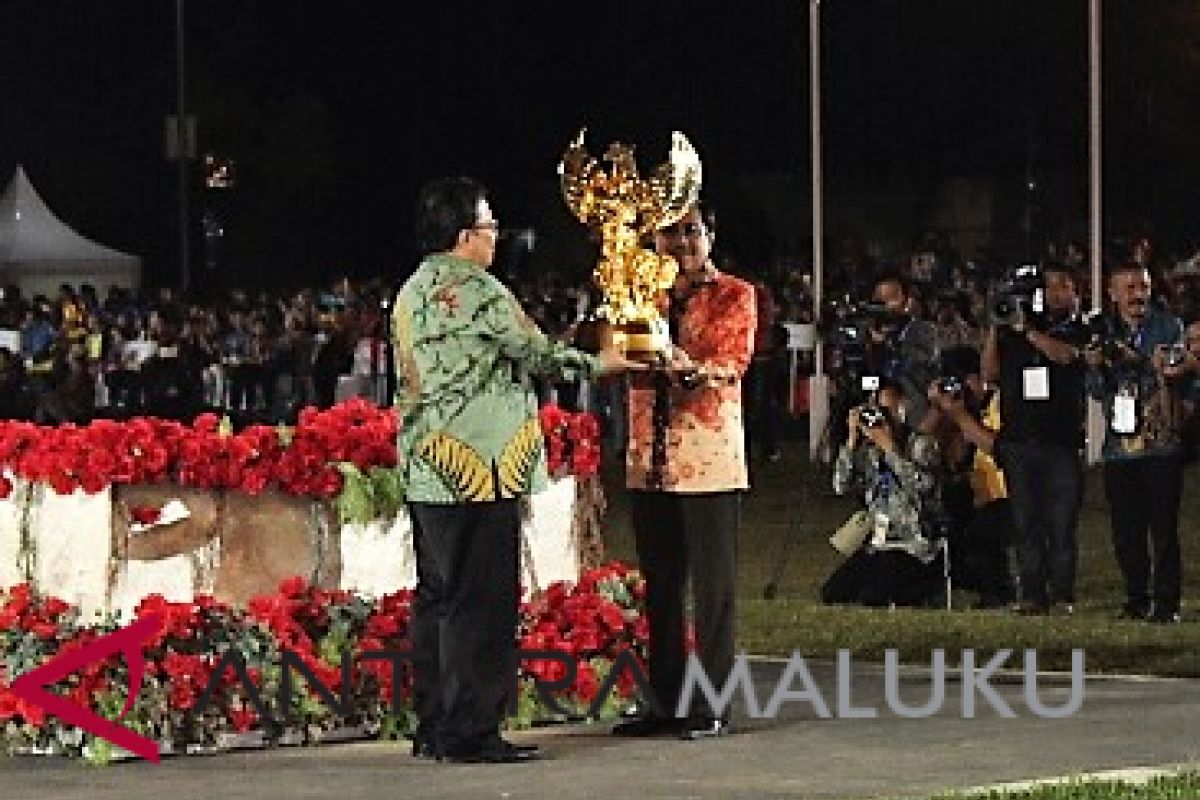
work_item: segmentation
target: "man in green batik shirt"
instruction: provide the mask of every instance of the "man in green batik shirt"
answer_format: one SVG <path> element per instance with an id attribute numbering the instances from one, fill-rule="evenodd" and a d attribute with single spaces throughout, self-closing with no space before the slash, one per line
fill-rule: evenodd
<path id="1" fill-rule="evenodd" d="M 510 291 L 487 271 L 494 258 L 498 229 L 482 185 L 469 178 L 446 178 L 431 182 L 421 190 L 417 212 L 417 240 L 424 259 L 396 296 L 392 318 L 400 430 L 398 450 L 405 483 L 405 497 L 413 527 L 418 582 L 411 628 L 415 667 L 414 702 L 419 721 L 413 747 L 414 755 L 455 761 L 502 763 L 532 758 L 531 748 L 518 748 L 500 738 L 499 729 L 516 672 L 515 645 L 518 599 L 519 497 L 542 488 L 547 479 L 543 443 L 531 377 L 547 373 L 561 381 L 605 375 L 640 367 L 613 350 L 593 356 L 546 337 L 523 311 Z"/>

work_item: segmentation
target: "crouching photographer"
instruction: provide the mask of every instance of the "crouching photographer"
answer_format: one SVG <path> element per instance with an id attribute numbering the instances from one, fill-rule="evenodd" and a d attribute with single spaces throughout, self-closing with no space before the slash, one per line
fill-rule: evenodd
<path id="1" fill-rule="evenodd" d="M 1076 531 L 1082 488 L 1082 449 L 1084 424 L 1085 368 L 1080 351 L 1087 341 L 1087 330 L 1078 313 L 1078 296 L 1075 278 L 1066 266 L 1051 263 L 1041 267 L 1029 264 L 1017 267 L 991 300 L 991 319 L 982 354 L 983 378 L 999 387 L 1000 427 L 995 443 L 986 447 L 1003 471 L 1010 503 L 1020 567 L 1020 601 L 1017 611 L 1028 614 L 1073 612 L 1078 552 Z"/>
<path id="2" fill-rule="evenodd" d="M 849 411 L 848 434 L 836 458 L 833 482 L 838 495 L 854 490 L 862 492 L 864 506 L 830 540 L 849 557 L 829 576 L 822 588 L 822 601 L 831 604 L 861 604 L 869 606 L 917 606 L 931 604 L 937 597 L 941 584 L 940 546 L 939 451 L 935 438 L 911 429 L 901 422 L 902 392 L 894 382 L 879 386 L 873 401 Z"/>
<path id="3" fill-rule="evenodd" d="M 1008 607 L 1016 598 L 1009 566 L 1009 549 L 1013 541 L 1011 511 L 1002 474 L 991 455 L 976 444 L 978 437 L 969 438 L 958 420 L 944 411 L 939 401 L 942 395 L 962 405 L 969 418 L 997 431 L 999 427 L 999 393 L 984 386 L 979 371 L 979 353 L 961 353 L 955 365 L 947 358 L 948 375 L 932 383 L 929 389 L 930 411 L 922 422 L 921 429 L 937 437 L 946 471 L 942 483 L 941 503 L 947 519 L 950 568 L 955 586 L 978 592 L 977 609 Z"/>

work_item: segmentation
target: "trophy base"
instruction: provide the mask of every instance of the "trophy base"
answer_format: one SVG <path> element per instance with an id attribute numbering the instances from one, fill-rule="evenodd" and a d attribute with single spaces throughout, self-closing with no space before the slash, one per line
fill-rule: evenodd
<path id="1" fill-rule="evenodd" d="M 579 323 L 574 345 L 592 354 L 608 348 L 621 350 L 629 360 L 650 364 L 662 361 L 670 347 L 670 336 L 664 325 L 657 325 L 648 321 L 641 321 L 613 324 L 603 320 L 590 320 Z"/>
<path id="2" fill-rule="evenodd" d="M 670 347 L 670 338 L 665 330 L 657 330 L 650 322 L 633 322 L 615 326 L 614 339 L 630 360 L 651 364 L 664 360 Z"/>

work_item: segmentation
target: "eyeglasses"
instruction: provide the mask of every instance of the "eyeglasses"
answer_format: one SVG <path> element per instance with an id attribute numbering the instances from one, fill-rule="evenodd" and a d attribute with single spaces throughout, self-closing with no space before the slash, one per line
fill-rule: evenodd
<path id="1" fill-rule="evenodd" d="M 704 226 L 700 223 L 688 222 L 690 223 L 678 223 L 662 228 L 661 233 L 666 236 L 676 236 L 680 235 L 688 237 L 696 237 L 701 235 L 705 230 Z"/>
<path id="2" fill-rule="evenodd" d="M 489 230 L 497 233 L 501 224 L 496 220 L 485 220 L 483 221 L 479 221 L 470 226 L 473 230 Z"/>

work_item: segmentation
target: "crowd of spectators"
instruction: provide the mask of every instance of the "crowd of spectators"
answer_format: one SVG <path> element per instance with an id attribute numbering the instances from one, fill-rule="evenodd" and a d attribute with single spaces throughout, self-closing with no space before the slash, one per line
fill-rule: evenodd
<path id="1" fill-rule="evenodd" d="M 829 255 L 824 271 L 823 306 L 819 314 L 815 310 L 811 264 L 783 258 L 768 264 L 741 263 L 727 256 L 717 256 L 720 268 L 753 282 L 759 295 L 755 362 L 745 382 L 748 437 L 754 456 L 762 461 L 780 458 L 787 419 L 807 413 L 807 383 L 803 380 L 814 368 L 813 350 L 792 338 L 789 351 L 789 329 L 819 322 L 825 332 L 847 308 L 871 301 L 873 286 L 881 275 L 903 276 L 911 295 L 913 314 L 934 324 L 940 351 L 957 360 L 980 350 L 987 325 L 990 290 L 1015 264 L 981 256 L 965 257 L 933 233 L 920 237 L 909 251 L 886 257 L 872 257 L 852 241 L 841 242 Z M 1141 260 L 1151 268 L 1156 303 L 1175 312 L 1186 324 L 1200 319 L 1200 251 L 1186 256 L 1162 257 L 1154 253 L 1149 240 L 1135 238 L 1126 243 L 1115 243 L 1105 257 L 1106 265 L 1129 257 Z M 515 280 L 514 291 L 531 317 L 548 333 L 564 335 L 600 298 L 586 280 L 570 281 L 553 272 Z M 575 386 L 548 387 L 542 396 L 572 407 L 585 407 L 598 412 L 610 433 L 609 446 L 620 450 L 624 438 L 620 387 L 593 387 L 585 398 Z M 1082 310 L 1091 309 L 1088 255 L 1083 247 L 1074 241 L 1051 245 L 1040 260 L 1064 263 L 1078 276 Z M 844 368 L 838 346 L 826 335 L 824 370 L 835 375 Z"/>
<path id="2" fill-rule="evenodd" d="M 205 410 L 228 412 L 237 422 L 289 422 L 304 405 L 332 406 L 340 391 L 387 397 L 374 380 L 386 372 L 386 307 L 393 287 L 381 281 L 354 284 L 344 279 L 323 290 L 306 288 L 287 295 L 233 291 L 216 301 L 203 304 L 183 300 L 170 289 L 138 294 L 111 287 L 102 298 L 93 287 L 62 285 L 57 296 L 23 297 L 15 287 L 6 287 L 0 300 L 0 418 L 29 420 L 44 424 L 81 423 L 97 417 L 125 418 L 139 414 L 186 420 Z M 347 388 L 345 378 L 363 378 Z"/>
<path id="3" fill-rule="evenodd" d="M 342 277 L 328 286 L 279 293 L 233 291 L 205 304 L 182 299 L 170 289 L 135 294 L 112 287 L 102 298 L 92 286 L 62 286 L 57 296 L 23 297 L 15 287 L 6 287 L 0 300 L 0 417 L 52 423 L 144 414 L 185 419 L 203 410 L 222 410 L 240 419 L 285 423 L 307 404 L 326 407 L 347 391 L 390 402 L 385 316 L 395 284 L 385 278 L 356 283 Z M 784 421 L 805 411 L 804 380 L 814 367 L 811 349 L 788 350 L 788 327 L 836 319 L 840 309 L 868 298 L 878 274 L 902 274 L 909 282 L 916 315 L 935 323 L 942 352 L 979 348 L 987 321 L 988 290 L 1007 265 L 962 257 L 928 235 L 909 252 L 892 259 L 872 259 L 851 243 L 842 243 L 825 268 L 823 310 L 814 310 L 811 266 L 787 260 L 754 266 L 722 258 L 721 268 L 753 282 L 759 294 L 755 362 L 746 381 L 747 426 L 753 452 L 759 459 L 779 459 Z M 531 317 L 550 335 L 565 335 L 601 298 L 588 279 L 571 280 L 552 272 L 515 279 L 513 290 Z M 1200 319 L 1200 257 L 1158 262 L 1144 239 L 1132 246 L 1153 269 L 1156 300 L 1188 322 Z M 624 441 L 622 386 L 543 386 L 542 399 L 599 413 L 611 447 L 619 451 Z M 1087 275 L 1086 255 L 1077 244 L 1066 244 L 1047 254 Z M 826 343 L 826 370 L 836 373 L 840 366 L 838 349 Z M 1080 280 L 1086 309 L 1088 281 Z"/>

